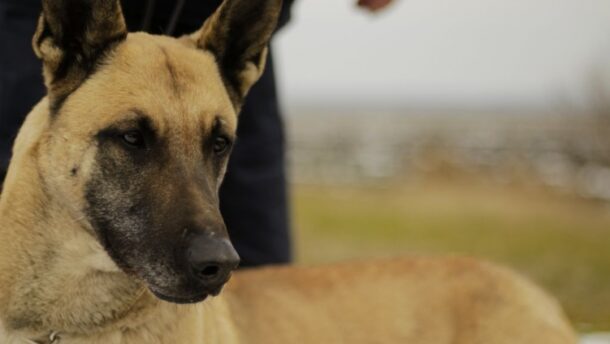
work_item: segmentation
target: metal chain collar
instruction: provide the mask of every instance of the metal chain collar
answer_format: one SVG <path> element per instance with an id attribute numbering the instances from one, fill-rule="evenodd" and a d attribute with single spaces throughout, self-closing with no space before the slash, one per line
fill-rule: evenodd
<path id="1" fill-rule="evenodd" d="M 59 333 L 54 331 L 48 337 L 48 338 L 36 340 L 27 340 L 25 341 L 29 344 L 59 344 L 61 339 L 59 335 Z"/>

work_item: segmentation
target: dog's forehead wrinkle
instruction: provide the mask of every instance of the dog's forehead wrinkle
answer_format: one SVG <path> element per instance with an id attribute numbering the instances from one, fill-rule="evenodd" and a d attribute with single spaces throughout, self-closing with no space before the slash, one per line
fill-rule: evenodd
<path id="1" fill-rule="evenodd" d="M 168 52 L 164 47 L 160 46 L 159 47 L 164 57 L 164 61 L 167 72 L 169 77 L 169 81 L 170 87 L 175 95 L 179 95 L 183 87 L 180 81 L 180 77 L 176 68 L 174 65 Z"/>

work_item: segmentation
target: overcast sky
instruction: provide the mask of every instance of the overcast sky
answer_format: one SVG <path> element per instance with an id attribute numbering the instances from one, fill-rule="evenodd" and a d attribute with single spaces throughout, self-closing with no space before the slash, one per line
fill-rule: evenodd
<path id="1" fill-rule="evenodd" d="M 281 88 L 285 104 L 294 106 L 321 103 L 366 105 L 387 104 L 399 106 L 416 104 L 447 105 L 553 105 L 559 102 L 583 102 L 593 73 L 610 69 L 610 0 L 395 0 L 397 4 L 384 13 L 373 16 L 355 8 L 353 0 L 297 0 L 292 24 L 276 39 L 275 46 Z"/>

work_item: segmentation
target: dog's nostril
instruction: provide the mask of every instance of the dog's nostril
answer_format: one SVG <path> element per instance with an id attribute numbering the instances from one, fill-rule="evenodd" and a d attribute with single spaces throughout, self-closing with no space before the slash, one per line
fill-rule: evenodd
<path id="1" fill-rule="evenodd" d="M 206 266 L 202 271 L 201 269 L 200 275 L 204 277 L 212 277 L 216 276 L 219 272 L 220 269 L 219 266 L 215 265 L 209 265 L 211 266 Z"/>

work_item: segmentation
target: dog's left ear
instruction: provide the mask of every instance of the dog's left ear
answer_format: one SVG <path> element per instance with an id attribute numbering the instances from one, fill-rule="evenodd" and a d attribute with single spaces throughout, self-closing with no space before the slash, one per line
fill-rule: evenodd
<path id="1" fill-rule="evenodd" d="M 196 42 L 199 48 L 212 52 L 215 56 L 233 104 L 238 113 L 244 99 L 251 87 L 261 77 L 266 61 L 267 47 L 272 34 L 276 27 L 283 0 L 225 0 L 218 9 L 204 24 L 202 28 L 191 36 Z"/>
<path id="2" fill-rule="evenodd" d="M 52 107 L 57 106 L 73 91 L 81 84 L 94 69 L 99 59 L 114 43 L 124 40 L 127 35 L 127 29 L 120 5 L 119 0 L 42 0 L 42 6 L 43 10 L 32 42 L 35 53 L 43 62 L 43 72 Z"/>

